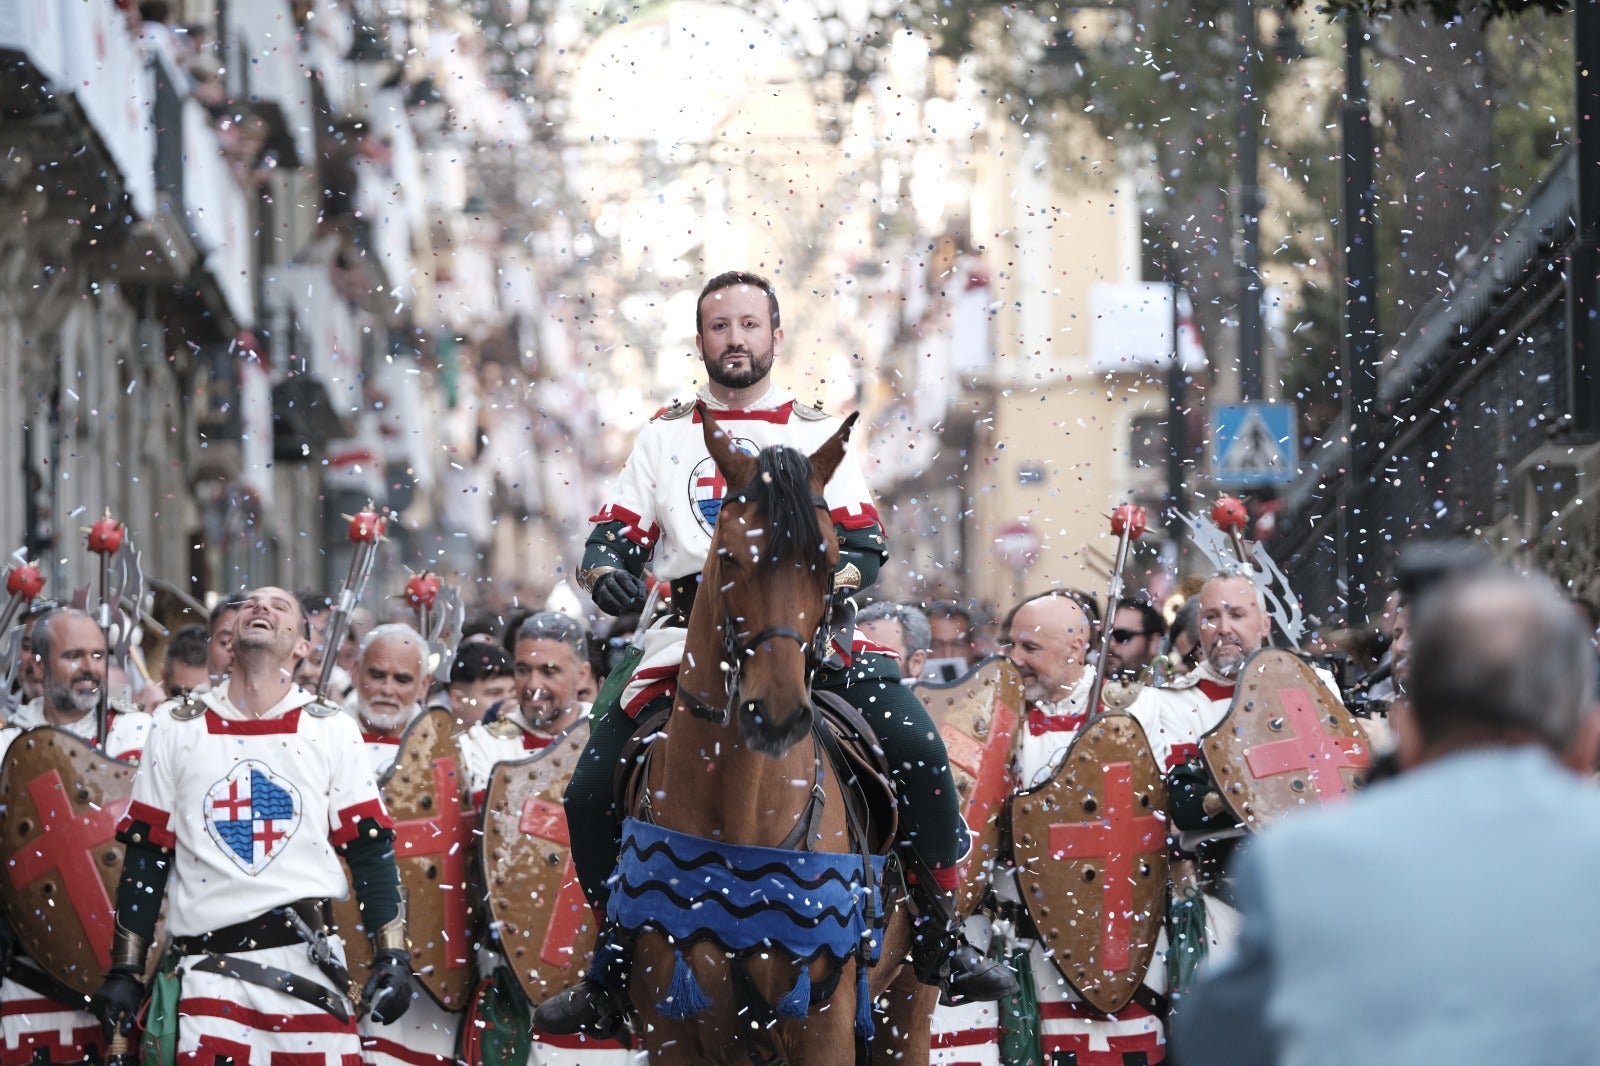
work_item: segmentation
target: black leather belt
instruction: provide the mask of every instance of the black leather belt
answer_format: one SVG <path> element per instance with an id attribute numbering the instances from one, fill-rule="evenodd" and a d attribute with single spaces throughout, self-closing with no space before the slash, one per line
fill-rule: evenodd
<path id="1" fill-rule="evenodd" d="M 334 956 L 326 938 L 332 933 L 330 901 L 307 899 L 274 909 L 258 917 L 195 936 L 173 937 L 172 950 L 184 956 L 204 956 L 189 966 L 189 970 L 226 976 L 280 992 L 325 1011 L 343 1023 L 350 1021 L 350 1009 L 342 994 L 293 971 L 237 957 L 231 953 L 301 945 L 306 946 L 310 959 L 338 990 L 350 989 L 349 973 Z"/>
<path id="2" fill-rule="evenodd" d="M 331 909 L 328 900 L 307 899 L 274 909 L 254 918 L 194 936 L 172 937 L 172 950 L 182 955 L 212 954 L 292 946 L 305 943 L 305 939 L 283 912 L 291 909 L 314 931 L 325 933 L 331 928 Z"/>

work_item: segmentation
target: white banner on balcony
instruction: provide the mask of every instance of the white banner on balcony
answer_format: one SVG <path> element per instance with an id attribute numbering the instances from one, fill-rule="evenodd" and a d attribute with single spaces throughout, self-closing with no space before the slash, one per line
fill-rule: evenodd
<path id="1" fill-rule="evenodd" d="M 239 352 L 241 449 L 240 483 L 258 498 L 263 509 L 273 505 L 273 480 L 272 473 L 274 438 L 270 373 L 262 359 L 252 353 Z"/>
<path id="2" fill-rule="evenodd" d="M 196 100 L 184 101 L 182 126 L 184 163 L 183 196 L 190 230 L 205 256 L 205 268 L 210 271 L 236 320 L 245 328 L 253 325 L 254 311 L 249 210 L 245 194 L 224 154 L 208 113 Z"/>
<path id="3" fill-rule="evenodd" d="M 42 76 L 46 83 L 58 82 L 65 74 L 65 39 L 57 0 L 0 0 L 0 50 L 20 52 Z"/>
<path id="4" fill-rule="evenodd" d="M 364 407 L 360 377 L 361 359 L 361 331 L 354 312 L 335 289 L 327 267 L 320 264 L 288 264 L 266 279 L 270 303 L 279 313 L 275 329 L 279 344 L 289 344 L 288 349 L 278 348 L 278 355 L 304 361 L 305 370 L 316 377 L 326 390 L 331 408 L 341 419 L 350 419 Z M 288 329 L 289 315 L 293 317 L 294 329 Z M 279 365 L 295 365 L 290 360 Z"/>
<path id="5" fill-rule="evenodd" d="M 274 103 L 280 110 L 301 162 L 308 163 L 315 157 L 314 126 L 311 86 L 297 41 L 300 35 L 288 0 L 248 0 L 229 5 L 229 14 L 245 55 L 245 61 L 239 71 L 248 81 L 240 87 L 230 77 L 230 84 L 247 90 L 252 102 Z"/>
<path id="6" fill-rule="evenodd" d="M 1091 368 L 1094 372 L 1125 373 L 1163 371 L 1170 366 L 1174 349 L 1173 287 L 1166 283 L 1100 283 L 1091 287 L 1089 352 Z M 1176 344 L 1182 368 L 1189 372 L 1206 366 L 1205 354 L 1197 338 L 1186 293 L 1180 295 Z"/>
<path id="7" fill-rule="evenodd" d="M 145 62 L 142 45 L 129 32 L 126 17 L 113 0 L 74 0 L 60 5 L 64 30 L 65 65 L 58 91 L 73 95 L 118 169 L 135 212 L 146 219 L 154 214 L 155 200 L 153 97 L 153 76 Z"/>
<path id="8" fill-rule="evenodd" d="M 384 463 L 405 467 L 418 487 L 430 485 L 433 477 L 432 456 L 438 448 L 435 426 L 429 418 L 427 405 L 423 393 L 423 376 L 416 359 L 409 356 L 391 356 L 377 359 L 369 392 L 376 415 Z"/>

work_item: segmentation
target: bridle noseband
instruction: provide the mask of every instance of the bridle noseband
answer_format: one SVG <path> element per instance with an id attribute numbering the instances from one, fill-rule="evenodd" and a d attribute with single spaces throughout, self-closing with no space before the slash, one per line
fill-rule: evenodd
<path id="1" fill-rule="evenodd" d="M 834 573 L 829 571 L 827 592 L 824 599 L 824 615 L 811 638 L 790 626 L 769 626 L 741 642 L 735 621 L 724 606 L 720 626 L 723 643 L 722 664 L 725 668 L 726 704 L 719 709 L 680 686 L 679 695 L 693 716 L 724 726 L 730 724 L 739 701 L 739 683 L 744 662 L 753 656 L 760 646 L 773 640 L 792 639 L 806 651 L 806 685 L 808 697 L 816 671 L 827 656 L 827 646 L 831 636 L 825 614 L 834 592 Z M 819 494 L 812 494 L 812 503 L 818 509 L 828 512 L 827 501 Z M 735 502 L 747 502 L 747 493 L 741 492 L 730 499 Z"/>

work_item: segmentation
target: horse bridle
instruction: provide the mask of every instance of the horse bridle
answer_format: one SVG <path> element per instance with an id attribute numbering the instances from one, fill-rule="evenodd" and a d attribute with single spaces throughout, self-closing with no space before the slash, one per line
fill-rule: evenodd
<path id="1" fill-rule="evenodd" d="M 825 617 L 820 621 L 814 634 L 810 639 L 796 629 L 786 626 L 769 626 L 743 641 L 739 640 L 736 624 L 730 613 L 724 608 L 720 628 L 723 640 L 722 662 L 727 668 L 725 680 L 728 701 L 719 709 L 685 688 L 680 688 L 679 696 L 694 716 L 725 727 L 731 722 L 739 697 L 739 683 L 743 662 L 752 656 L 762 644 L 779 639 L 791 639 L 806 650 L 806 684 L 808 695 L 817 669 L 827 656 L 826 652 L 831 633 Z M 830 570 L 824 602 L 824 613 L 828 610 L 835 588 L 835 574 Z M 812 494 L 812 502 L 819 510 L 828 511 L 826 499 L 819 494 Z M 742 492 L 731 499 L 745 503 L 746 495 Z"/>

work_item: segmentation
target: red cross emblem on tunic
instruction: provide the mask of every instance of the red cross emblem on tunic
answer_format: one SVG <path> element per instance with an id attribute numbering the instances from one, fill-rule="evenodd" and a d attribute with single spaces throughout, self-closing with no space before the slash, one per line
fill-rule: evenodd
<path id="1" fill-rule="evenodd" d="M 129 805 L 126 798 L 77 813 L 69 799 L 59 771 L 52 769 L 31 780 L 26 786 L 41 827 L 48 827 L 10 857 L 9 870 L 12 883 L 21 889 L 53 871 L 61 882 L 103 969 L 109 969 L 114 908 L 93 854 L 114 838 L 116 827 Z"/>
<path id="2" fill-rule="evenodd" d="M 547 924 L 540 959 L 553 966 L 567 967 L 571 964 L 577 938 L 582 927 L 586 905 L 570 854 L 570 836 L 563 807 L 558 803 L 535 797 L 525 801 L 519 823 L 520 832 L 551 844 L 569 848 L 569 855 L 562 874 L 561 886 Z"/>
<path id="3" fill-rule="evenodd" d="M 452 970 L 468 966 L 466 854 L 472 830 L 461 801 L 456 761 L 444 756 L 432 761 L 436 814 L 430 817 L 395 822 L 395 850 L 397 858 L 434 858 L 440 866 L 439 888 L 444 895 L 444 935 L 446 944 L 454 950 L 447 951 L 447 964 Z"/>
<path id="4" fill-rule="evenodd" d="M 1320 800 L 1325 802 L 1342 798 L 1347 790 L 1340 772 L 1343 768 L 1366 769 L 1362 743 L 1357 738 L 1337 736 L 1326 731 L 1310 694 L 1302 690 L 1285 689 L 1278 694 L 1285 718 L 1293 733 L 1283 739 L 1260 744 L 1246 750 L 1245 759 L 1252 775 L 1257 779 L 1298 771 L 1305 772 Z"/>
<path id="5" fill-rule="evenodd" d="M 1131 949 L 1134 863 L 1139 856 L 1165 844 L 1166 824 L 1156 814 L 1134 815 L 1138 805 L 1133 792 L 1131 763 L 1119 762 L 1104 766 L 1104 794 L 1101 807 L 1106 817 L 1095 821 L 1049 825 L 1049 846 L 1052 860 L 1095 859 L 1102 863 L 1102 944 L 1100 962 L 1102 969 L 1120 971 L 1131 967 Z"/>

